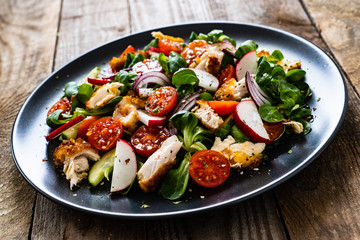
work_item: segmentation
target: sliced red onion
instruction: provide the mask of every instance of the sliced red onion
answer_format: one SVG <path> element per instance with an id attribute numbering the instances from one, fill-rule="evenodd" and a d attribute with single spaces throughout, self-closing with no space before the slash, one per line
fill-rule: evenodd
<path id="1" fill-rule="evenodd" d="M 146 88 L 148 84 L 158 84 L 162 86 L 172 85 L 168 77 L 163 73 L 156 71 L 150 71 L 152 72 L 147 72 L 140 75 L 135 81 L 132 86 L 132 89 L 144 88 L 145 87 Z"/>
<path id="2" fill-rule="evenodd" d="M 223 52 L 228 55 L 234 58 L 235 58 L 235 53 L 230 50 L 227 48 L 223 48 L 222 51 Z"/>
<path id="3" fill-rule="evenodd" d="M 246 86 L 250 95 L 255 103 L 259 107 L 264 104 L 268 104 L 271 105 L 270 101 L 268 100 L 268 96 L 262 91 L 253 78 L 249 72 L 248 70 L 245 75 L 245 80 Z"/>
<path id="4" fill-rule="evenodd" d="M 184 98 L 180 100 L 171 113 L 174 114 L 177 112 L 184 110 L 189 111 L 195 106 L 197 98 L 198 99 L 200 95 L 199 91 L 195 93 L 189 94 L 184 97 Z M 168 127 L 169 131 L 171 135 L 175 135 L 177 134 L 177 130 L 176 128 L 172 126 L 171 122 L 169 122 Z"/>
<path id="5" fill-rule="evenodd" d="M 114 80 L 116 76 L 116 74 L 114 74 L 110 75 L 101 77 L 103 79 L 105 79 Z"/>
<path id="6" fill-rule="evenodd" d="M 175 113 L 180 111 L 185 110 L 189 111 L 196 103 L 196 101 L 199 97 L 200 95 L 201 94 L 197 92 L 195 93 L 189 94 L 184 97 L 184 98 L 180 100 L 173 110 L 172 113 L 175 114 Z"/>

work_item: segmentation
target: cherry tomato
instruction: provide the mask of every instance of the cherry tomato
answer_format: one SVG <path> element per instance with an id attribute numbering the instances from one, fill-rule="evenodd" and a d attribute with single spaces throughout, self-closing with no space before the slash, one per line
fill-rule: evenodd
<path id="1" fill-rule="evenodd" d="M 80 123 L 79 128 L 77 133 L 77 137 L 80 137 L 84 139 L 87 139 L 87 135 L 86 135 L 89 128 L 91 124 L 97 120 L 98 120 L 98 117 L 96 116 L 89 116 L 86 118 Z"/>
<path id="2" fill-rule="evenodd" d="M 106 151 L 111 149 L 116 146 L 116 141 L 122 137 L 123 132 L 123 128 L 122 124 L 118 118 L 112 117 L 104 117 L 97 120 L 91 124 L 87 132 L 88 140 L 92 146 L 99 150 Z"/>
<path id="3" fill-rule="evenodd" d="M 173 41 L 168 39 L 160 39 L 158 43 L 158 47 L 160 50 L 169 52 L 173 51 L 179 53 L 183 50 L 182 43 L 182 42 Z"/>
<path id="4" fill-rule="evenodd" d="M 151 115 L 156 116 L 162 116 L 171 111 L 175 106 L 177 102 L 177 93 L 175 88 L 168 86 L 164 87 L 162 87 L 155 90 L 148 98 L 145 104 L 145 108 L 147 112 Z"/>
<path id="5" fill-rule="evenodd" d="M 163 141 L 165 141 L 170 135 L 169 131 L 164 127 L 163 126 L 153 127 L 149 127 L 145 125 L 143 125 L 135 132 L 131 138 L 131 143 L 135 150 L 138 154 L 145 157 L 149 157 L 151 155 L 157 150 L 159 149 Z"/>
<path id="6" fill-rule="evenodd" d="M 209 106 L 217 113 L 221 115 L 228 115 L 232 114 L 235 110 L 236 106 L 239 102 L 235 101 L 208 101 Z"/>
<path id="7" fill-rule="evenodd" d="M 228 177 L 230 173 L 230 164 L 228 160 L 219 152 L 212 150 L 201 150 L 192 155 L 189 164 L 189 171 L 190 175 L 195 182 L 201 186 L 209 188 L 216 187 L 220 185 L 225 182 Z"/>
<path id="8" fill-rule="evenodd" d="M 209 45 L 206 41 L 202 40 L 195 40 L 187 45 L 181 53 L 181 54 L 186 60 L 188 65 L 196 61 L 196 58 L 201 57 L 201 56 L 206 50 L 209 46 Z"/>
<path id="9" fill-rule="evenodd" d="M 269 136 L 270 140 L 270 142 L 272 142 L 276 140 L 280 137 L 281 137 L 285 129 L 284 128 L 283 124 L 281 122 L 275 123 L 269 123 L 264 121 L 263 123 L 266 130 Z"/>
<path id="10" fill-rule="evenodd" d="M 47 114 L 47 116 L 50 116 L 54 111 L 59 110 L 63 110 L 59 117 L 60 119 L 64 119 L 63 118 L 62 114 L 69 114 L 71 110 L 71 102 L 65 97 L 64 97 L 54 104 L 49 110 Z"/>
<path id="11" fill-rule="evenodd" d="M 128 52 L 129 53 L 134 53 L 136 52 L 135 48 L 131 45 L 129 45 L 122 53 L 119 58 L 113 57 L 113 58 L 109 63 L 110 66 L 113 72 L 117 72 L 121 69 L 122 69 L 125 64 Z"/>
<path id="12" fill-rule="evenodd" d="M 162 71 L 162 67 L 161 66 L 157 60 L 153 60 L 147 59 L 145 60 L 137 63 L 132 67 L 132 71 L 136 73 L 137 74 L 139 74 L 152 71 Z"/>
<path id="13" fill-rule="evenodd" d="M 221 69 L 220 74 L 218 78 L 220 82 L 220 86 L 221 85 L 228 80 L 232 78 L 236 78 L 236 72 L 235 67 L 229 64 L 227 65 L 226 65 Z"/>

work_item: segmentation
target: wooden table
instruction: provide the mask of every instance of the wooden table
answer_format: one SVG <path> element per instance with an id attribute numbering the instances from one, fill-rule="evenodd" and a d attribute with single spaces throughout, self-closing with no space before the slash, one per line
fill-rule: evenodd
<path id="1" fill-rule="evenodd" d="M 341 239 L 360 239 L 360 233 L 360 113 L 359 109 L 360 101 L 360 0 L 254 0 L 190 1 L 142 0 L 130 1 L 122 0 L 100 1 L 44 0 L 12 1 L 0 0 L 0 7 L 0 155 L 1 160 L 0 171 L 0 239 L 145 239 Z M 19 109 L 32 90 L 53 71 L 80 54 L 103 43 L 128 34 L 170 24 L 209 20 L 226 20 L 262 24 L 282 29 L 296 34 L 316 44 L 331 56 L 339 65 L 345 77 L 349 93 L 348 111 L 341 129 L 328 148 L 311 164 L 296 176 L 272 190 L 231 207 L 189 217 L 148 221 L 121 220 L 100 217 L 75 211 L 54 203 L 35 191 L 23 178 L 16 168 L 11 155 L 10 144 L 12 126 Z"/>

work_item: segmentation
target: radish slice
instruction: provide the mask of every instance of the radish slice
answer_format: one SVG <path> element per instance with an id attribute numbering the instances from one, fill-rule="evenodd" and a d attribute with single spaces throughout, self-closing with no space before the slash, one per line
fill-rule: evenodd
<path id="1" fill-rule="evenodd" d="M 245 77 L 246 86 L 252 98 L 257 106 L 259 107 L 264 104 L 267 104 L 271 105 L 270 101 L 267 100 L 268 96 L 262 91 L 256 82 L 247 70 Z"/>
<path id="2" fill-rule="evenodd" d="M 142 98 L 145 98 L 150 96 L 150 94 L 152 94 L 155 90 L 152 88 L 138 88 L 137 91 L 138 96 Z"/>
<path id="3" fill-rule="evenodd" d="M 85 118 L 81 115 L 78 116 L 66 123 L 61 126 L 49 134 L 45 137 L 47 141 L 49 141 L 61 134 L 62 132 L 75 125 L 84 119 Z"/>
<path id="4" fill-rule="evenodd" d="M 148 50 L 149 50 L 151 56 L 153 52 L 154 53 L 163 53 L 167 56 L 169 56 L 170 52 L 168 51 L 161 50 L 161 49 L 150 46 Z"/>
<path id="5" fill-rule="evenodd" d="M 133 88 L 134 90 L 140 88 L 147 87 L 148 84 L 158 84 L 162 86 L 172 85 L 168 77 L 163 73 L 156 71 L 150 71 L 152 72 L 147 72 L 140 75 L 135 81 L 132 86 L 132 90 Z"/>
<path id="6" fill-rule="evenodd" d="M 116 147 L 114 163 L 112 178 L 111 185 L 110 193 L 115 193 L 123 190 L 130 186 L 136 176 L 137 170 L 137 162 L 135 153 L 132 147 L 124 140 L 120 139 L 117 143 Z"/>
<path id="7" fill-rule="evenodd" d="M 217 42 L 219 43 L 215 43 L 210 46 L 212 46 L 217 47 L 215 48 L 219 51 L 223 51 L 223 49 L 227 49 L 231 52 L 235 52 L 236 50 L 236 49 L 231 43 L 227 42 Z"/>
<path id="8" fill-rule="evenodd" d="M 139 120 L 144 124 L 150 127 L 161 126 L 165 125 L 165 124 L 167 120 L 165 116 L 152 116 L 148 114 L 148 113 L 143 110 L 139 110 L 139 108 L 137 111 L 139 115 Z"/>
<path id="9" fill-rule="evenodd" d="M 251 51 L 247 53 L 239 60 L 239 61 L 236 66 L 236 74 L 237 80 L 239 80 L 245 77 L 246 72 L 249 71 L 250 74 L 255 74 L 257 69 L 257 60 L 256 51 Z"/>
<path id="10" fill-rule="evenodd" d="M 254 101 L 250 100 L 244 100 L 239 103 L 236 107 L 234 114 L 234 119 L 236 124 L 244 134 L 250 138 L 253 142 L 259 142 L 270 143 L 270 139 L 266 130 Z"/>
<path id="11" fill-rule="evenodd" d="M 199 86 L 204 88 L 209 91 L 215 92 L 217 90 L 219 86 L 219 82 L 217 78 L 213 75 L 205 71 L 197 69 L 190 69 L 193 70 L 199 80 Z"/>

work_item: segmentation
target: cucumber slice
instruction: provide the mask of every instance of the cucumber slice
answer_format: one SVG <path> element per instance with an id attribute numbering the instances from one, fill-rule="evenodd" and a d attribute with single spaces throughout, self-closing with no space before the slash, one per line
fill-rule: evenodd
<path id="1" fill-rule="evenodd" d="M 103 179 L 105 177 L 109 181 L 109 177 L 113 170 L 115 156 L 115 152 L 116 148 L 115 148 L 110 151 L 104 154 L 99 161 L 96 162 L 91 168 L 89 172 L 88 179 L 89 183 L 94 187 L 98 185 Z"/>
<path id="2" fill-rule="evenodd" d="M 101 68 L 97 67 L 96 67 L 92 69 L 83 80 L 83 83 L 88 83 L 87 79 L 90 77 L 91 78 L 97 78 L 98 74 L 101 72 Z"/>
<path id="3" fill-rule="evenodd" d="M 60 135 L 60 140 L 65 140 L 73 138 L 74 139 L 76 138 L 79 127 L 81 122 L 78 123 L 62 132 Z"/>

